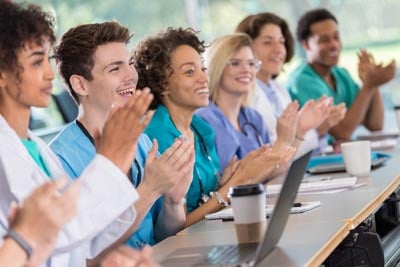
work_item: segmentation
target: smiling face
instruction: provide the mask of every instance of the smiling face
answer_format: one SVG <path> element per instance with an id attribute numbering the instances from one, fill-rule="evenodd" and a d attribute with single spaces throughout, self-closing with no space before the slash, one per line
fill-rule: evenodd
<path id="1" fill-rule="evenodd" d="M 221 79 L 219 89 L 217 96 L 217 103 L 219 98 L 223 98 L 223 95 L 227 94 L 231 95 L 235 95 L 239 97 L 245 96 L 254 86 L 255 77 L 257 72 L 258 66 L 257 60 L 256 60 L 251 48 L 248 46 L 242 46 L 239 50 L 229 61 L 224 70 Z"/>
<path id="2" fill-rule="evenodd" d="M 255 53 L 257 57 L 262 63 L 260 70 L 257 75 L 263 81 L 267 82 L 274 76 L 279 74 L 282 69 L 286 56 L 285 39 L 279 26 L 274 24 L 266 24 L 261 28 L 260 33 L 253 41 L 253 46 Z"/>
<path id="3" fill-rule="evenodd" d="M 172 73 L 167 79 L 167 85 L 163 94 L 163 103 L 168 108 L 182 108 L 191 111 L 193 111 L 201 107 L 207 106 L 209 101 L 208 77 L 205 73 L 206 69 L 204 66 L 202 58 L 196 50 L 190 46 L 186 45 L 180 45 L 170 54 Z"/>
<path id="4" fill-rule="evenodd" d="M 338 29 L 337 24 L 334 20 L 328 19 L 312 24 L 310 28 L 311 32 L 311 36 L 303 43 L 303 47 L 305 48 L 308 62 L 312 65 L 315 65 L 320 67 L 329 68 L 334 66 L 338 64 L 340 54 L 342 46 Z"/>
<path id="5" fill-rule="evenodd" d="M 125 43 L 119 42 L 113 42 L 98 46 L 93 56 L 94 64 L 92 71 L 92 81 L 84 80 L 86 89 L 84 97 L 81 97 L 81 102 L 84 107 L 90 106 L 103 113 L 108 111 L 111 106 L 114 102 L 126 103 L 129 98 L 135 91 L 138 78 L 138 75 L 134 66 L 132 57 Z"/>
<path id="6" fill-rule="evenodd" d="M 0 103 L 3 107 L 7 106 L 7 107 L 11 106 L 15 109 L 23 109 L 28 110 L 32 107 L 47 107 L 51 101 L 52 85 L 52 81 L 54 78 L 54 74 L 49 59 L 49 54 L 51 46 L 50 42 L 48 40 L 44 39 L 41 45 L 36 44 L 36 42 L 30 42 L 25 44 L 17 53 L 18 61 L 22 69 L 19 74 L 19 78 L 16 77 L 15 73 L 2 72 L 0 78 Z"/>

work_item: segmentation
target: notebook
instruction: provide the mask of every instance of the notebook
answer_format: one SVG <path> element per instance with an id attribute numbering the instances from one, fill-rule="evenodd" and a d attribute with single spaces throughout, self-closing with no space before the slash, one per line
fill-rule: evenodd
<path id="1" fill-rule="evenodd" d="M 295 203 L 292 208 L 291 207 L 290 214 L 292 214 L 303 213 L 316 208 L 322 205 L 320 201 L 316 201 L 314 202 L 307 202 Z M 232 208 L 227 208 L 211 214 L 207 214 L 205 217 L 206 220 L 233 220 L 233 212 Z M 274 205 L 266 205 L 266 210 L 267 218 L 272 214 L 274 207 Z"/>
<path id="2" fill-rule="evenodd" d="M 240 244 L 236 244 L 220 246 L 213 246 L 186 248 L 182 248 L 174 251 L 160 264 L 163 266 L 241 266 L 254 266 L 258 264 L 275 248 L 281 237 L 288 220 L 289 214 L 297 194 L 298 189 L 306 171 L 307 165 L 312 152 L 310 151 L 294 161 L 290 167 L 285 180 L 266 230 L 264 236 L 259 243 Z"/>
<path id="3" fill-rule="evenodd" d="M 298 194 L 311 193 L 317 193 L 321 192 L 342 189 L 352 189 L 356 187 L 357 181 L 357 177 L 348 177 L 336 178 L 334 179 L 330 177 L 324 177 L 320 179 L 315 180 L 307 177 L 303 181 L 300 186 L 298 190 Z M 282 186 L 281 184 L 272 184 L 267 186 L 267 197 L 275 196 L 279 194 Z"/>
<path id="4" fill-rule="evenodd" d="M 345 172 L 345 167 L 343 158 L 342 154 L 331 154 L 333 155 L 313 156 L 308 165 L 308 172 L 312 174 L 317 174 L 337 172 Z M 391 156 L 388 154 L 380 152 L 371 152 L 371 167 L 376 168 L 384 164 Z"/>

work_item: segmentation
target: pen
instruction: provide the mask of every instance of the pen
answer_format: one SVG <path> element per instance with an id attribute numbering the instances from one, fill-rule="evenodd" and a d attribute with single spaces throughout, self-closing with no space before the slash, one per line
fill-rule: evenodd
<path id="1" fill-rule="evenodd" d="M 302 205 L 302 203 L 300 202 L 295 202 L 294 204 L 293 202 L 293 207 L 301 207 Z"/>
<path id="2" fill-rule="evenodd" d="M 233 221 L 234 221 L 234 218 L 232 217 L 225 217 L 227 218 L 222 218 L 222 222 Z M 266 217 L 268 220 L 270 216 L 267 214 Z M 301 203 L 297 203 L 300 204 L 301 206 Z"/>
<path id="3" fill-rule="evenodd" d="M 306 179 L 303 180 L 302 183 L 309 183 L 316 182 L 325 181 L 332 180 L 334 179 L 330 176 L 325 176 L 323 177 L 318 177 L 316 178 L 312 177 L 312 178 L 310 177 Z"/>

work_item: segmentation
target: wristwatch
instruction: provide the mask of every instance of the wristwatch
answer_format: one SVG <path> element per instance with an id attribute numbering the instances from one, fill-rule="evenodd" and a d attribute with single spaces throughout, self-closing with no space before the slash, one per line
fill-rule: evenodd
<path id="1" fill-rule="evenodd" d="M 224 207 L 224 208 L 229 206 L 229 204 L 221 195 L 218 191 L 214 191 L 216 192 L 210 192 L 210 196 L 215 199 L 216 199 L 217 202 L 223 207 Z"/>

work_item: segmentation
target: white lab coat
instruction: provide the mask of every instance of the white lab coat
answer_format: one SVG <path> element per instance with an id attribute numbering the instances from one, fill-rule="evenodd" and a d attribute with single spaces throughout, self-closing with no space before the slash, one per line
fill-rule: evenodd
<path id="1" fill-rule="evenodd" d="M 275 143 L 277 139 L 277 119 L 275 116 L 275 112 L 271 102 L 262 90 L 257 81 L 254 92 L 250 95 L 251 97 L 249 100 L 249 106 L 255 109 L 262 115 L 265 126 L 266 125 L 271 143 Z M 305 137 L 305 141 L 304 141 L 296 154 L 296 158 L 307 152 L 313 150 L 319 146 L 319 142 L 317 130 L 312 130 L 308 131 Z M 271 80 L 270 82 L 276 92 L 277 98 L 282 108 L 285 109 L 292 100 L 287 90 L 277 84 L 275 80 Z"/>
<path id="2" fill-rule="evenodd" d="M 136 216 L 133 204 L 138 198 L 138 194 L 127 178 L 125 174 L 110 161 L 101 155 L 97 155 L 81 175 L 82 185 L 78 205 L 78 211 L 76 217 L 65 226 L 61 232 L 54 253 L 45 266 L 85 266 L 85 259 L 94 257 L 111 244 L 125 232 L 133 222 Z M 0 114 L 0 219 L 7 228 L 7 215 L 12 201 L 22 202 L 38 185 L 50 180 L 47 176 L 35 163 L 15 132 Z M 43 141 L 29 133 L 29 138 L 38 144 L 40 151 L 53 180 L 65 174 L 56 156 Z"/>

